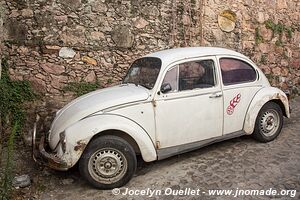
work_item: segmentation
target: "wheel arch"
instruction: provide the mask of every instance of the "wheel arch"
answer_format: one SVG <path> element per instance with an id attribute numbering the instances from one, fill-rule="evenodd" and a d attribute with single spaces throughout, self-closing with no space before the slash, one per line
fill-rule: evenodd
<path id="1" fill-rule="evenodd" d="M 136 154 L 140 154 L 141 152 L 139 147 L 137 143 L 134 139 L 134 138 L 125 132 L 121 130 L 113 129 L 109 129 L 98 133 L 91 138 L 90 141 L 91 141 L 99 137 L 107 135 L 111 135 L 119 137 L 123 139 L 130 144 L 133 148 Z"/>
<path id="2" fill-rule="evenodd" d="M 252 134 L 254 130 L 256 119 L 258 115 L 259 112 L 264 105 L 269 102 L 273 102 L 279 105 L 281 109 L 284 116 L 288 118 L 290 117 L 290 113 L 288 99 L 285 93 L 279 89 L 278 88 L 270 87 L 265 87 L 258 91 L 252 100 L 249 106 L 245 117 L 243 129 L 246 134 Z"/>
<path id="3" fill-rule="evenodd" d="M 282 112 L 285 117 L 288 117 L 288 115 L 286 111 L 285 106 L 283 103 L 280 99 L 273 99 L 268 102 L 273 102 L 277 104 L 278 106 L 279 104 L 279 108 L 280 107 Z"/>

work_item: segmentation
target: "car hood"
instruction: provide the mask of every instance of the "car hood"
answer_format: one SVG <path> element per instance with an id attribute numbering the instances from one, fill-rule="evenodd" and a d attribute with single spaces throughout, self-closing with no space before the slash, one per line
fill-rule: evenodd
<path id="1" fill-rule="evenodd" d="M 59 140 L 59 134 L 63 131 L 68 127 L 85 117 L 92 114 L 105 109 L 124 104 L 136 102 L 140 101 L 145 100 L 149 97 L 149 91 L 143 87 L 130 84 L 125 85 L 120 85 L 108 88 L 97 90 L 93 92 L 87 94 L 75 99 L 58 111 L 54 120 L 51 126 L 49 135 L 50 147 L 53 148 L 55 147 Z"/>

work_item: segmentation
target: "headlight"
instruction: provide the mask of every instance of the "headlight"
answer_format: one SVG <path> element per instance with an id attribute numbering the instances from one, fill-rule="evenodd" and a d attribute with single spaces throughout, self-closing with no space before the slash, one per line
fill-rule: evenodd
<path id="1" fill-rule="evenodd" d="M 65 132 L 61 132 L 60 135 L 60 142 L 63 153 L 65 153 L 66 149 L 66 139 Z"/>

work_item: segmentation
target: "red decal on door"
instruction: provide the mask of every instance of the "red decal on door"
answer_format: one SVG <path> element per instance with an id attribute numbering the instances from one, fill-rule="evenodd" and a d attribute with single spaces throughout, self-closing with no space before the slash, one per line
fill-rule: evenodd
<path id="1" fill-rule="evenodd" d="M 230 104 L 227 108 L 227 113 L 228 115 L 232 115 L 234 111 L 234 109 L 240 101 L 241 97 L 241 94 L 240 93 L 234 97 L 230 102 Z"/>

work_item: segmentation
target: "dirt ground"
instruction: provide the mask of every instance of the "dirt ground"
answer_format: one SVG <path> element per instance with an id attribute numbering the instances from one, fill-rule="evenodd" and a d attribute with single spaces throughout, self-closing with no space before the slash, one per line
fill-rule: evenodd
<path id="1" fill-rule="evenodd" d="M 191 152 L 169 158 L 165 160 L 148 163 L 144 163 L 140 158 L 138 164 L 138 169 L 133 179 L 125 186 L 121 188 L 121 192 L 126 191 L 126 187 L 131 190 L 139 189 L 166 190 L 168 187 L 174 190 L 190 188 L 205 191 L 212 189 L 249 189 L 266 190 L 270 188 L 278 190 L 284 189 L 291 190 L 297 190 L 297 194 L 293 197 L 287 196 L 240 196 L 234 199 L 300 199 L 300 97 L 291 100 L 292 114 L 291 120 L 286 118 L 282 132 L 276 140 L 266 144 L 257 142 L 250 137 L 246 136 L 222 142 Z M 132 199 L 145 199 L 147 196 L 125 195 L 114 195 L 111 190 L 97 190 L 91 187 L 81 178 L 76 167 L 66 172 L 59 172 L 36 165 L 31 158 L 29 149 L 20 144 L 17 154 L 15 156 L 16 166 L 14 175 L 19 175 L 26 174 L 30 175 L 32 182 L 31 186 L 26 188 L 14 190 L 14 199 L 43 199 L 47 200 L 62 199 L 82 200 L 80 199 L 96 200 L 121 199 L 119 200 Z M 228 199 L 232 199 L 232 196 L 211 196 L 203 193 L 199 196 L 191 195 L 171 196 L 173 195 L 155 195 L 147 199 Z"/>

